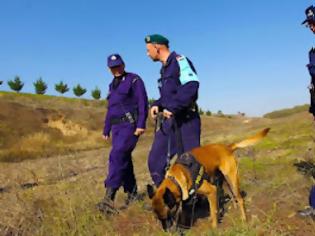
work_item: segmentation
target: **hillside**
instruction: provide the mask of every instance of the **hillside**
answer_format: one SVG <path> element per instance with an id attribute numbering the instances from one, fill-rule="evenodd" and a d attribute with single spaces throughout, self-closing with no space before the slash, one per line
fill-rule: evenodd
<path id="1" fill-rule="evenodd" d="M 0 160 L 12 162 L 13 161 L 20 161 L 25 159 L 51 156 L 57 154 L 64 154 L 69 152 L 103 147 L 103 143 L 100 137 L 100 135 L 106 110 L 106 105 L 105 101 L 95 101 L 82 99 L 68 98 L 27 94 L 19 94 L 4 92 L 0 92 L 0 107 L 1 111 L 0 116 Z"/>
<path id="2" fill-rule="evenodd" d="M 103 181 L 107 171 L 107 159 L 111 146 L 100 138 L 106 106 L 105 101 L 96 101 L 0 92 L 0 205 L 0 235 L 164 235 L 159 224 L 151 212 L 144 209 L 144 205 L 149 202 L 148 197 L 123 211 L 118 216 L 105 217 L 96 210 L 95 205 L 104 195 Z M 228 204 L 228 210 L 217 230 L 211 232 L 207 218 L 199 220 L 186 235 L 311 235 L 315 230 L 315 221 L 308 219 L 301 219 L 294 213 L 307 205 L 307 194 L 313 181 L 299 174 L 292 164 L 298 160 L 305 159 L 314 161 L 315 148 L 314 125 L 307 111 L 297 109 L 278 116 L 259 118 L 237 117 L 227 118 L 202 116 L 202 144 L 217 142 L 228 143 L 241 140 L 266 127 L 271 127 L 271 131 L 263 141 L 254 147 L 238 151 L 241 188 L 248 193 L 245 199 L 249 220 L 247 225 L 240 222 L 238 208 L 234 209 L 231 203 Z M 151 182 L 146 162 L 153 135 L 153 121 L 149 120 L 147 131 L 140 141 L 133 155 L 135 170 L 140 192 L 144 192 L 146 184 Z M 119 207 L 124 202 L 124 192 L 120 190 L 117 203 Z"/>
<path id="3" fill-rule="evenodd" d="M 285 117 L 301 112 L 308 111 L 309 107 L 309 105 L 299 105 L 301 106 L 296 106 L 292 108 L 283 109 L 271 112 L 264 115 L 263 117 L 272 119 L 274 118 L 278 118 Z"/>

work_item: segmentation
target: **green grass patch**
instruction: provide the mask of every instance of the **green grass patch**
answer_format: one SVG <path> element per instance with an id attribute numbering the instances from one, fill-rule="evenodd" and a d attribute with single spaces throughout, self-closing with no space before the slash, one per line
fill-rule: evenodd
<path id="1" fill-rule="evenodd" d="M 284 109 L 276 111 L 271 112 L 266 114 L 262 117 L 267 118 L 268 118 L 272 119 L 285 117 L 301 112 L 308 111 L 309 105 L 299 105 L 301 106 L 296 106 L 292 108 Z"/>

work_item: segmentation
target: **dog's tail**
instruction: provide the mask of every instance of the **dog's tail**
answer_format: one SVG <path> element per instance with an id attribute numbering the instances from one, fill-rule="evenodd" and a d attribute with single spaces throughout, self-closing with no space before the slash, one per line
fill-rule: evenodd
<path id="1" fill-rule="evenodd" d="M 262 138 L 266 136 L 270 129 L 271 128 L 266 128 L 258 133 L 254 136 L 237 143 L 230 144 L 229 147 L 232 151 L 236 151 L 235 150 L 240 148 L 244 148 L 248 146 L 251 146 L 255 144 L 261 140 Z"/>

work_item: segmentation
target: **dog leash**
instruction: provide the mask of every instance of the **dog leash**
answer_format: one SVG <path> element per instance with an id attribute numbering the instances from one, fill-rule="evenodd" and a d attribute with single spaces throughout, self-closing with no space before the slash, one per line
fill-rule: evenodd
<path id="1" fill-rule="evenodd" d="M 180 128 L 177 123 L 176 119 L 174 116 L 172 127 L 174 127 L 176 143 L 177 151 L 177 155 L 178 157 L 182 155 L 184 153 L 184 149 L 182 141 L 182 137 Z M 167 161 L 165 169 L 167 172 L 170 167 L 171 161 L 171 133 L 168 134 L 167 151 Z"/>
<path id="2" fill-rule="evenodd" d="M 173 121 L 175 122 L 173 123 L 175 134 L 176 139 L 177 153 L 178 156 L 182 155 L 184 152 L 184 148 L 182 138 L 181 131 L 176 119 L 175 115 Z"/>
<path id="3" fill-rule="evenodd" d="M 170 168 L 171 152 L 171 136 L 169 133 L 168 137 L 167 146 L 167 156 L 165 170 L 166 172 Z M 157 117 L 155 123 L 155 133 L 159 131 L 160 130 L 164 133 L 163 129 L 162 131 L 162 127 L 163 119 L 164 119 L 162 113 L 159 112 L 157 115 Z"/>
<path id="4" fill-rule="evenodd" d="M 168 137 L 167 150 L 167 158 L 166 162 L 167 161 L 165 169 L 165 171 L 168 171 L 170 167 L 171 153 L 171 136 L 169 133 Z"/>
<path id="5" fill-rule="evenodd" d="M 192 211 L 191 215 L 192 217 L 191 216 L 190 228 L 192 228 L 194 220 L 194 216 L 195 206 L 197 198 L 196 192 L 193 196 L 193 197 L 192 201 L 193 199 Z"/>
<path id="6" fill-rule="evenodd" d="M 178 229 L 178 225 L 180 214 L 182 211 L 182 201 L 180 201 L 180 205 L 178 207 L 176 211 L 176 217 L 175 218 L 176 226 Z"/>

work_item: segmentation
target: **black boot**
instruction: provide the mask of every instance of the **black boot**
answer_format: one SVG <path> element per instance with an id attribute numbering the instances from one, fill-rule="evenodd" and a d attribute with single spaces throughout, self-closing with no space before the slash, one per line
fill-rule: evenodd
<path id="1" fill-rule="evenodd" d="M 127 206 L 133 202 L 137 199 L 137 194 L 138 196 L 137 191 L 137 186 L 136 186 L 131 190 L 133 191 L 127 191 L 127 197 L 125 201 L 125 205 Z"/>
<path id="2" fill-rule="evenodd" d="M 299 216 L 304 217 L 313 217 L 311 218 L 315 219 L 315 209 L 311 207 L 309 207 L 303 210 L 298 211 Z"/>
<path id="3" fill-rule="evenodd" d="M 106 188 L 105 198 L 110 199 L 112 201 L 114 201 L 116 195 L 117 189 L 111 188 Z"/>
<path id="4" fill-rule="evenodd" d="M 104 197 L 101 202 L 100 201 L 97 205 L 98 210 L 107 215 L 116 214 L 118 213 L 118 211 L 114 206 L 114 201 L 116 194 L 116 193 L 118 189 L 110 188 L 106 188 L 106 192 Z"/>
<path id="5" fill-rule="evenodd" d="M 122 210 L 126 209 L 129 205 L 137 201 L 142 201 L 144 198 L 145 194 L 138 194 L 137 191 L 137 186 L 136 186 L 131 190 L 133 191 L 127 191 L 127 198 L 125 200 L 125 205 L 120 208 Z"/>
<path id="6" fill-rule="evenodd" d="M 140 201 L 144 199 L 144 195 L 142 194 L 138 194 L 137 190 L 137 186 L 135 186 L 132 191 L 128 192 L 127 190 L 127 197 L 125 201 L 125 205 L 127 206 L 136 201 Z"/>

